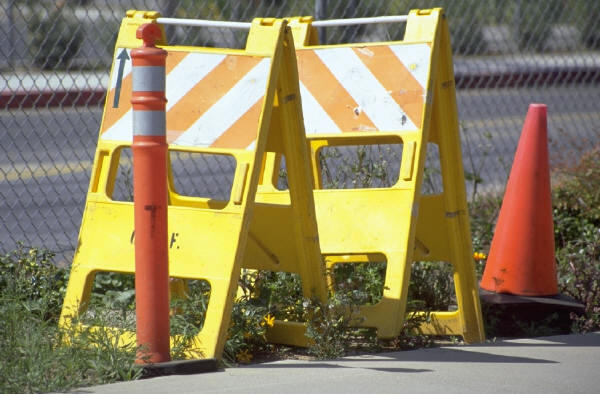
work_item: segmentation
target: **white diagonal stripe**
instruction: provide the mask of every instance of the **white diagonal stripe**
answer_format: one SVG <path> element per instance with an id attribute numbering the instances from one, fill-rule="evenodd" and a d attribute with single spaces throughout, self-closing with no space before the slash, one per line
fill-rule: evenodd
<path id="1" fill-rule="evenodd" d="M 200 81 L 219 64 L 225 59 L 226 55 L 218 54 L 190 53 L 173 68 L 167 77 L 166 84 L 167 111 L 172 107 L 196 85 Z"/>
<path id="2" fill-rule="evenodd" d="M 413 130 L 417 128 L 391 96 L 388 91 L 375 77 L 354 52 L 351 48 L 316 49 L 315 52 L 336 78 L 358 104 L 358 111 L 364 111 L 378 129 L 382 131 L 403 130 Z"/>
<path id="3" fill-rule="evenodd" d="M 191 127 L 173 142 L 174 145 L 208 147 L 226 131 L 258 101 L 264 96 L 269 75 L 270 62 L 270 58 L 265 58 L 260 62 L 249 72 L 229 91 L 200 117 Z M 256 132 L 256 130 L 249 130 L 249 132 Z"/>
<path id="4" fill-rule="evenodd" d="M 225 58 L 227 55 L 213 54 L 190 53 L 172 70 L 167 77 L 166 83 L 167 111 L 174 105 Z M 132 110 L 130 110 L 116 122 L 106 132 L 101 135 L 101 139 L 106 140 L 132 141 Z M 131 71 L 130 61 L 128 61 L 125 67 L 129 66 L 129 71 Z"/>
<path id="5" fill-rule="evenodd" d="M 111 140 L 131 142 L 133 135 L 133 111 L 130 109 L 111 127 L 105 132 L 101 134 L 101 140 Z"/>
<path id="6" fill-rule="evenodd" d="M 121 61 L 117 56 L 122 52 L 123 48 L 117 48 L 113 62 L 113 67 L 111 75 L 110 85 L 109 90 L 116 88 L 119 66 Z M 124 60 L 123 79 L 131 73 L 132 69 L 131 50 L 129 49 L 125 49 L 129 57 L 129 60 Z"/>
<path id="7" fill-rule="evenodd" d="M 302 82 L 300 80 L 300 90 L 303 116 L 304 118 L 305 134 L 325 133 L 338 133 L 342 132 L 339 128 Z"/>
<path id="8" fill-rule="evenodd" d="M 391 45 L 390 48 L 399 60 L 403 63 L 405 67 L 425 90 L 427 87 L 427 82 L 429 75 L 430 64 L 431 48 L 426 44 L 410 44 L 406 45 Z"/>

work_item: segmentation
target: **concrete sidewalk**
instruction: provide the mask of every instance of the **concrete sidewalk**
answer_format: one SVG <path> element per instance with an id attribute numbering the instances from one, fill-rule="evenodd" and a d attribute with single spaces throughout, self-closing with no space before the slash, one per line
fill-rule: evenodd
<path id="1" fill-rule="evenodd" d="M 418 393 L 501 393 L 596 393 L 600 391 L 600 332 L 584 335 L 569 335 L 530 339 L 505 340 L 479 345 L 451 346 L 410 351 L 348 357 L 334 361 L 310 361 L 286 360 L 226 369 L 213 373 L 162 377 L 79 389 L 74 392 L 107 394 L 126 393 L 304 393 L 390 393 L 395 392 Z"/>

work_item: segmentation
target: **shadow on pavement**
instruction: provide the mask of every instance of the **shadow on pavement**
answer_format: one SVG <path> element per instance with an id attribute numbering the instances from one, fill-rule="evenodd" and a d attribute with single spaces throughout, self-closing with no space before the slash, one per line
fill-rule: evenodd
<path id="1" fill-rule="evenodd" d="M 346 361 L 346 359 L 342 360 L 334 360 L 327 362 L 311 361 L 276 363 L 254 364 L 246 365 L 240 368 L 254 368 L 258 369 L 265 368 L 271 369 L 300 368 L 315 368 L 338 369 L 344 368 L 357 369 L 366 369 L 386 372 L 409 373 L 430 372 L 434 370 L 426 369 L 400 368 L 371 367 L 367 367 L 347 365 L 342 365 L 337 362 Z M 380 361 L 387 361 L 385 360 L 377 360 Z"/>
<path id="2" fill-rule="evenodd" d="M 514 347 L 584 347 L 600 347 L 600 332 L 578 335 L 566 335 L 547 337 L 543 337 L 523 339 L 505 339 L 496 343 L 473 345 L 471 346 L 491 346 Z"/>
<path id="3" fill-rule="evenodd" d="M 555 361 L 528 357 L 510 356 L 501 355 L 463 349 L 440 348 L 434 349 L 427 349 L 423 351 L 410 351 L 378 354 L 370 358 L 345 358 L 339 361 L 400 361 L 413 362 L 417 361 L 422 362 L 440 362 L 481 363 L 555 363 Z"/>
<path id="4" fill-rule="evenodd" d="M 283 362 L 275 363 L 253 364 L 242 367 L 245 368 L 274 368 L 278 369 L 283 368 L 351 368 L 380 370 L 392 372 L 429 372 L 433 370 L 425 369 L 395 368 L 374 368 L 355 365 L 345 365 L 346 363 L 357 362 L 363 363 L 370 362 L 377 362 L 381 363 L 390 362 L 437 362 L 460 363 L 512 363 L 535 364 L 548 364 L 557 363 L 556 361 L 527 357 L 509 356 L 466 350 L 443 348 L 436 348 L 417 351 L 409 351 L 389 353 L 382 353 L 366 356 L 356 357 L 354 356 L 326 362 L 318 361 Z"/>

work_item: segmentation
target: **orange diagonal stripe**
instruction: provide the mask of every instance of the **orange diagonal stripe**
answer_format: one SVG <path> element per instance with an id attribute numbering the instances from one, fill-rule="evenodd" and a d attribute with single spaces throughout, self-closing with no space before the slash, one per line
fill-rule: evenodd
<path id="1" fill-rule="evenodd" d="M 354 51 L 371 72 L 383 86 L 411 120 L 417 127 L 421 127 L 424 99 L 424 89 L 408 70 L 404 64 L 400 61 L 388 46 L 368 46 L 370 47 L 353 48 Z"/>
<path id="2" fill-rule="evenodd" d="M 118 108 L 113 108 L 115 93 L 115 89 L 111 89 L 108 95 L 106 105 L 107 106 L 102 124 L 102 128 L 101 133 L 103 133 L 111 127 L 126 113 L 131 109 L 132 73 L 131 71 L 122 81 Z M 189 52 L 169 52 L 166 61 L 165 73 L 168 75 L 171 71 Z M 118 71 L 113 68 L 113 72 L 115 73 Z"/>
<path id="3" fill-rule="evenodd" d="M 372 122 L 365 113 L 358 109 L 358 105 L 352 97 L 315 53 L 314 50 L 301 50 L 296 52 L 297 54 L 299 77 L 301 81 L 340 129 L 344 132 L 364 130 L 378 130 Z"/>
<path id="4" fill-rule="evenodd" d="M 200 81 L 167 112 L 167 123 L 169 130 L 176 131 L 185 131 L 195 122 L 212 106 L 222 97 L 254 67 L 263 59 L 259 57 L 254 57 L 234 55 L 229 55 Z"/>
<path id="5" fill-rule="evenodd" d="M 119 100 L 119 105 L 116 109 L 113 106 L 116 88 L 110 90 L 107 96 L 107 100 L 105 104 L 105 111 L 102 123 L 101 133 L 103 133 L 111 127 L 126 113 L 131 109 L 131 101 L 132 81 L 132 73 L 130 73 L 122 79 Z M 115 64 L 115 69 L 112 69 L 116 79 L 117 68 L 119 66 Z"/>
<path id="6" fill-rule="evenodd" d="M 250 145 L 257 137 L 258 129 L 258 123 L 264 97 L 263 96 L 241 117 L 210 146 L 217 148 L 240 149 L 244 149 Z"/>

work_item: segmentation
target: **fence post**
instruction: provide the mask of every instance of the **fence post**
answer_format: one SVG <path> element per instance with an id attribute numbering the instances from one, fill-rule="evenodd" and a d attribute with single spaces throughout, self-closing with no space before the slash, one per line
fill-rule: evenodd
<path id="1" fill-rule="evenodd" d="M 136 362 L 141 363 L 165 362 L 170 360 L 168 256 L 167 239 L 167 166 L 165 75 L 166 51 L 155 47 L 154 42 L 162 36 L 157 24 L 144 24 L 137 29 L 136 37 L 143 39 L 143 47 L 131 50 L 133 69 L 132 103 L 133 111 L 133 167 L 135 234 L 135 273 L 137 336 L 138 352 Z"/>
<path id="2" fill-rule="evenodd" d="M 315 5 L 315 16 L 316 20 L 323 20 L 327 19 L 327 0 L 316 0 Z M 321 44 L 327 44 L 327 32 L 326 27 L 318 28 L 319 42 Z"/>

